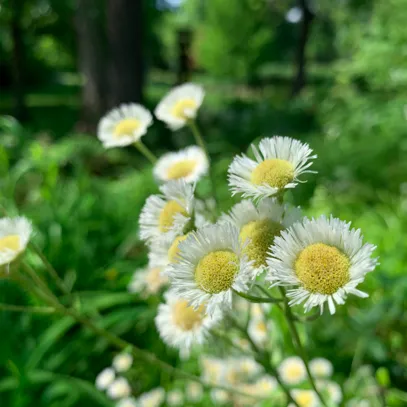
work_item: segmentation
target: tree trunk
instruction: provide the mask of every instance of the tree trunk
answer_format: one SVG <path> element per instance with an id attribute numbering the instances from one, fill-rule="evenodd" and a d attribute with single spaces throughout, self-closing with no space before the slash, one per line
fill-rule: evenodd
<path id="1" fill-rule="evenodd" d="M 135 102 L 142 103 L 143 97 L 144 70 L 143 51 L 143 0 L 108 0 L 108 9 L 107 13 L 108 27 L 108 38 L 110 54 L 109 77 L 109 106 L 113 107 L 125 102 Z"/>
<path id="2" fill-rule="evenodd" d="M 84 84 L 82 90 L 82 110 L 81 117 L 78 127 L 83 131 L 93 131 L 98 120 L 105 112 L 107 108 L 106 98 L 107 92 L 107 80 L 106 63 L 104 42 L 106 37 L 104 34 L 101 13 L 103 3 L 99 0 L 77 0 L 76 14 L 75 18 L 78 42 L 79 69 L 84 78 Z"/>
<path id="3" fill-rule="evenodd" d="M 297 72 L 293 82 L 292 91 L 292 96 L 298 95 L 306 83 L 306 49 L 307 43 L 309 38 L 311 25 L 314 18 L 314 14 L 311 11 L 308 5 L 307 0 L 299 0 L 299 4 L 302 11 L 302 16 L 300 36 L 298 46 L 297 52 L 296 61 Z"/>

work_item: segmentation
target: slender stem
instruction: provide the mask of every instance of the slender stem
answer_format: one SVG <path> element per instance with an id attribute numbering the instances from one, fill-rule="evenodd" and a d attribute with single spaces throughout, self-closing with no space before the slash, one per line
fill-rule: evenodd
<path id="1" fill-rule="evenodd" d="M 66 287 L 64 282 L 60 277 L 55 269 L 42 252 L 33 242 L 28 243 L 33 250 L 37 255 L 38 255 L 45 266 L 46 269 L 48 273 L 55 282 L 55 283 L 61 291 L 63 294 L 68 295 L 70 292 L 67 287 Z"/>
<path id="2" fill-rule="evenodd" d="M 196 142 L 202 149 L 205 153 L 209 162 L 210 162 L 210 158 L 209 153 L 203 138 L 199 129 L 195 121 L 195 120 L 192 119 L 187 122 L 194 136 Z M 211 183 L 212 195 L 216 202 L 217 202 L 217 195 L 216 186 L 212 170 L 212 168 L 210 165 L 209 170 L 209 175 Z"/>
<path id="3" fill-rule="evenodd" d="M 151 150 L 146 147 L 144 143 L 140 140 L 136 142 L 135 141 L 134 145 L 139 151 L 142 154 L 154 165 L 157 161 L 157 157 L 151 152 Z"/>
<path id="4" fill-rule="evenodd" d="M 225 342 L 229 345 L 237 350 L 243 354 L 252 355 L 252 352 L 245 349 L 241 346 L 232 341 L 229 337 L 221 332 L 217 331 L 212 331 L 212 334 Z"/>
<path id="5" fill-rule="evenodd" d="M 303 346 L 297 329 L 295 323 L 295 318 L 293 315 L 286 296 L 285 295 L 285 291 L 283 287 L 280 287 L 280 290 L 285 299 L 285 313 L 288 325 L 296 343 L 299 355 L 303 361 L 308 377 L 312 387 L 319 398 L 322 404 L 327 407 L 324 399 L 321 394 L 317 388 L 313 377 L 309 367 L 309 361 L 307 355 Z"/>
<path id="6" fill-rule="evenodd" d="M 272 298 L 268 297 L 259 297 L 233 290 L 236 294 L 245 299 L 251 302 L 256 303 L 276 303 L 284 301 L 281 299 Z"/>
<path id="7" fill-rule="evenodd" d="M 8 304 L 0 303 L 0 310 L 6 311 L 17 312 L 37 313 L 42 314 L 52 313 L 56 312 L 55 308 L 51 307 L 45 307 L 23 306 Z"/>

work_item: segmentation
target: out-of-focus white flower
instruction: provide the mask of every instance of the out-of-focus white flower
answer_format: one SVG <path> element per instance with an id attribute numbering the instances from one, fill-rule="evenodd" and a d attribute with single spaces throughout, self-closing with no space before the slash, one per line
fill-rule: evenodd
<path id="1" fill-rule="evenodd" d="M 121 147 L 129 145 L 139 141 L 142 136 L 146 134 L 148 128 L 152 123 L 153 118 L 150 112 L 142 106 L 137 104 L 122 104 L 105 115 L 100 121 L 98 127 L 98 137 L 102 142 L 105 148 L 117 147 Z"/>
<path id="2" fill-rule="evenodd" d="M 209 167 L 209 163 L 206 154 L 200 147 L 195 146 L 191 146 L 182 150 L 167 153 L 161 156 L 155 165 L 153 172 L 156 179 L 161 182 L 167 182 L 173 180 L 177 180 L 181 179 L 188 183 L 194 183 L 198 181 L 207 174 Z"/>
<path id="3" fill-rule="evenodd" d="M 292 7 L 286 14 L 286 21 L 288 21 L 290 23 L 295 24 L 301 21 L 303 17 L 303 15 L 302 11 L 300 7 Z"/>
<path id="4" fill-rule="evenodd" d="M 229 223 L 206 226 L 195 232 L 191 232 L 186 239 L 179 244 L 178 263 L 169 265 L 168 272 L 174 293 L 190 302 L 193 307 L 198 307 L 205 303 L 208 313 L 212 314 L 220 308 L 231 308 L 233 290 L 243 292 L 248 290 L 249 284 L 253 278 L 253 268 L 251 264 L 243 254 L 240 246 L 238 229 Z"/>
<path id="5" fill-rule="evenodd" d="M 138 407 L 135 399 L 133 398 L 127 398 L 120 400 L 116 405 L 116 407 Z"/>
<path id="6" fill-rule="evenodd" d="M 0 218 L 0 266 L 7 265 L 17 258 L 25 249 L 28 243 L 32 230 L 31 222 L 24 217 L 18 217 L 14 218 Z"/>
<path id="7" fill-rule="evenodd" d="M 129 397 L 131 394 L 131 389 L 129 384 L 127 380 L 123 377 L 119 377 L 110 384 L 107 389 L 107 394 L 110 398 L 115 400 Z"/>
<path id="8" fill-rule="evenodd" d="M 312 307 L 319 306 L 322 312 L 326 301 L 330 311 L 333 315 L 336 309 L 335 304 L 344 304 L 347 294 L 353 294 L 363 298 L 368 297 L 366 293 L 356 289 L 357 285 L 364 281 L 365 275 L 369 272 L 373 271 L 377 264 L 377 259 L 371 257 L 376 246 L 369 244 L 363 244 L 363 237 L 360 230 L 350 229 L 350 224 L 332 217 L 328 218 L 323 216 L 310 220 L 306 218 L 302 221 L 298 222 L 275 238 L 274 243 L 270 250 L 271 254 L 267 261 L 269 267 L 266 279 L 273 285 L 296 287 L 288 289 L 287 296 L 291 299 L 290 305 L 304 304 L 305 311 L 309 311 Z"/>
<path id="9" fill-rule="evenodd" d="M 332 381 L 321 380 L 317 380 L 316 383 L 317 388 L 320 392 L 328 394 L 330 400 L 331 400 L 332 404 L 337 405 L 341 403 L 343 396 L 341 388 L 338 384 Z"/>
<path id="10" fill-rule="evenodd" d="M 239 384 L 251 381 L 261 370 L 261 368 L 257 362 L 253 358 L 249 357 L 232 357 L 224 360 L 224 366 L 223 379 L 228 385 L 235 386 L 239 385 Z"/>
<path id="11" fill-rule="evenodd" d="M 318 378 L 328 378 L 332 376 L 333 372 L 333 368 L 332 363 L 328 360 L 324 358 L 316 358 L 312 360 L 311 359 L 309 366 L 313 377 Z"/>
<path id="12" fill-rule="evenodd" d="M 168 405 L 172 407 L 184 405 L 184 393 L 179 390 L 173 390 L 167 393 L 167 401 Z"/>
<path id="13" fill-rule="evenodd" d="M 262 139 L 257 147 L 252 144 L 252 149 L 255 157 L 254 161 L 245 155 L 236 156 L 230 166 L 228 172 L 229 187 L 233 195 L 240 194 L 244 197 L 255 199 L 259 199 L 268 197 L 272 197 L 284 190 L 294 188 L 300 181 L 298 177 L 303 174 L 313 172 L 307 169 L 312 165 L 312 159 L 316 158 L 316 155 L 312 155 L 312 151 L 308 145 L 287 137 L 273 136 L 275 137 Z"/>
<path id="14" fill-rule="evenodd" d="M 266 342 L 270 339 L 270 331 L 269 329 L 270 323 L 263 318 L 251 318 L 248 328 L 248 332 L 252 340 L 259 346 L 264 346 Z"/>
<path id="15" fill-rule="evenodd" d="M 111 368 L 107 368 L 102 371 L 99 374 L 96 379 L 96 387 L 100 390 L 105 390 L 114 382 L 115 378 L 115 371 Z"/>
<path id="16" fill-rule="evenodd" d="M 146 297 L 150 295 L 154 295 L 158 293 L 168 282 L 168 278 L 163 272 L 163 267 L 157 267 L 149 266 L 135 271 L 129 284 L 128 285 L 128 292 L 139 293 Z"/>
<path id="17" fill-rule="evenodd" d="M 159 387 L 148 392 L 144 393 L 136 400 L 137 402 L 137 407 L 159 407 L 164 402 L 165 396 L 165 392 L 163 388 Z"/>
<path id="18" fill-rule="evenodd" d="M 198 110 L 202 103 L 204 96 L 204 91 L 202 87 L 198 85 L 190 83 L 186 83 L 171 90 L 160 102 L 156 108 L 154 113 L 158 119 L 166 123 L 169 128 L 173 130 L 178 130 L 186 124 L 188 120 L 195 118 Z"/>
<path id="19" fill-rule="evenodd" d="M 211 398 L 213 402 L 217 405 L 221 405 L 225 404 L 230 400 L 230 396 L 228 392 L 224 390 L 218 389 L 212 389 L 210 393 Z"/>
<path id="20" fill-rule="evenodd" d="M 291 394 L 294 399 L 300 407 L 318 407 L 320 403 L 317 395 L 314 390 L 294 389 Z M 296 406 L 292 403 L 291 402 L 288 407 L 293 407 Z"/>
<path id="21" fill-rule="evenodd" d="M 225 369 L 225 362 L 221 359 L 209 356 L 202 356 L 201 359 L 201 363 L 203 375 L 203 379 L 209 383 L 218 384 L 222 379 L 223 374 Z"/>
<path id="22" fill-rule="evenodd" d="M 131 367 L 133 363 L 133 358 L 131 354 L 127 353 L 123 353 L 115 356 L 112 364 L 115 370 L 120 373 L 128 371 Z"/>
<path id="23" fill-rule="evenodd" d="M 278 371 L 282 380 L 287 384 L 292 385 L 296 385 L 302 383 L 306 378 L 306 371 L 305 366 L 301 358 L 294 356 L 285 359 L 279 366 Z"/>
<path id="24" fill-rule="evenodd" d="M 186 396 L 189 401 L 196 403 L 200 402 L 202 400 L 204 391 L 202 386 L 200 383 L 196 382 L 189 382 L 186 386 Z"/>

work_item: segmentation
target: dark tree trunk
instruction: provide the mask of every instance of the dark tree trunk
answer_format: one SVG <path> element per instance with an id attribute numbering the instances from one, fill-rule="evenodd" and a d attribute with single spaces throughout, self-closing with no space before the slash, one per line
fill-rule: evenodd
<path id="1" fill-rule="evenodd" d="M 110 54 L 109 79 L 109 105 L 113 107 L 126 102 L 142 102 L 143 98 L 144 69 L 143 50 L 143 0 L 108 0 L 107 21 L 108 19 L 108 38 Z"/>
<path id="2" fill-rule="evenodd" d="M 293 82 L 292 91 L 292 97 L 298 94 L 306 84 L 306 48 L 310 33 L 311 25 L 314 18 L 314 15 L 309 8 L 307 0 L 299 0 L 299 5 L 302 11 L 302 17 L 299 42 L 297 50 L 296 61 L 297 72 Z"/>
<path id="3" fill-rule="evenodd" d="M 178 30 L 178 55 L 177 78 L 177 83 L 178 85 L 189 81 L 191 76 L 192 68 L 191 48 L 192 36 L 192 31 L 188 29 Z"/>
<path id="4" fill-rule="evenodd" d="M 14 0 L 11 2 L 12 6 L 12 14 L 10 23 L 10 27 L 12 42 L 12 49 L 13 85 L 15 101 L 15 115 L 18 120 L 23 121 L 27 118 L 27 110 L 25 102 L 25 74 L 24 70 L 25 62 L 25 53 L 23 35 L 22 22 L 21 22 L 25 0 Z"/>
<path id="5" fill-rule="evenodd" d="M 78 127 L 84 131 L 93 131 L 98 120 L 105 112 L 107 108 L 106 98 L 107 94 L 107 83 L 105 39 L 101 15 L 100 15 L 103 3 L 99 0 L 77 0 L 77 4 L 75 20 L 78 40 L 79 69 L 84 78 L 84 84 L 82 90 L 82 111 L 80 120 Z"/>

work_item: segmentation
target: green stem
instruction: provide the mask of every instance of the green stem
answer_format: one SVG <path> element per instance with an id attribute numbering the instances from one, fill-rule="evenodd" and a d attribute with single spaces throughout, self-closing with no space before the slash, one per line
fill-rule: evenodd
<path id="1" fill-rule="evenodd" d="M 303 346 L 297 329 L 295 323 L 295 318 L 293 315 L 286 296 L 285 291 L 283 287 L 279 287 L 281 292 L 285 299 L 285 313 L 288 324 L 293 337 L 296 344 L 299 355 L 303 361 L 308 377 L 312 387 L 319 398 L 323 406 L 328 407 L 324 399 L 321 394 L 317 388 L 313 377 L 309 367 L 309 361 L 307 355 Z"/>
<path id="2" fill-rule="evenodd" d="M 142 154 L 150 161 L 150 163 L 154 165 L 157 161 L 157 157 L 151 152 L 151 150 L 146 147 L 144 143 L 143 144 L 140 140 L 136 142 L 135 141 L 134 145 L 139 151 Z"/>
<path id="3" fill-rule="evenodd" d="M 37 313 L 42 314 L 52 313 L 56 312 L 55 308 L 51 307 L 37 307 L 21 306 L 9 304 L 6 304 L 0 303 L 0 310 L 6 311 L 17 312 Z"/>
<path id="4" fill-rule="evenodd" d="M 188 124 L 194 136 L 196 142 L 202 149 L 207 157 L 209 164 L 210 162 L 210 158 L 209 153 L 203 138 L 199 129 L 195 121 L 196 120 L 190 119 L 192 120 L 188 120 Z M 213 167 L 209 166 L 209 175 L 211 183 L 212 195 L 216 202 L 218 202 L 217 197 L 216 185 L 215 182 L 213 174 L 212 168 Z"/>
<path id="5" fill-rule="evenodd" d="M 233 290 L 236 294 L 245 299 L 253 303 L 276 303 L 281 302 L 284 300 L 269 297 L 265 298 L 266 297 L 259 297 Z"/>

